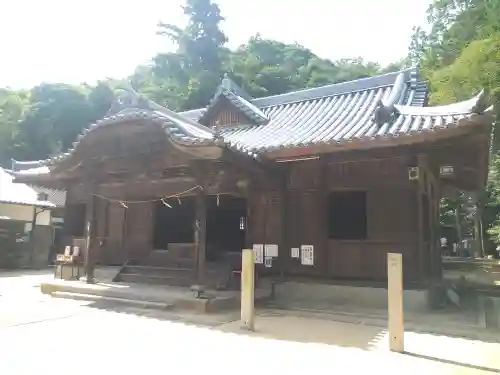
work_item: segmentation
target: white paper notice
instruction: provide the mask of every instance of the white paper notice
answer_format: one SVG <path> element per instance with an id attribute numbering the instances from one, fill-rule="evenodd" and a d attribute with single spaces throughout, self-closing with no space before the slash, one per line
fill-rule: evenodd
<path id="1" fill-rule="evenodd" d="M 274 244 L 266 244 L 265 247 L 265 256 L 268 257 L 278 257 L 278 245 Z"/>
<path id="2" fill-rule="evenodd" d="M 269 256 L 266 256 L 265 259 L 265 267 L 267 268 L 271 268 L 272 266 L 272 262 L 273 258 Z"/>
<path id="3" fill-rule="evenodd" d="M 264 245 L 262 244 L 254 244 L 253 246 L 254 256 L 254 260 L 256 264 L 263 264 L 264 262 Z"/>
<path id="4" fill-rule="evenodd" d="M 300 258 L 300 249 L 298 248 L 291 248 L 291 257 L 294 258 L 298 258 L 296 259 Z"/>
<path id="5" fill-rule="evenodd" d="M 302 245 L 301 248 L 301 264 L 303 265 L 307 265 L 311 266 L 314 265 L 314 246 L 312 245 Z"/>

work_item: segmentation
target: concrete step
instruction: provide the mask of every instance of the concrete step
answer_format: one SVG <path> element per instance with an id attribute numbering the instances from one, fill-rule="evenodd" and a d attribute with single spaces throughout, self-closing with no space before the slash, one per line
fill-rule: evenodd
<path id="1" fill-rule="evenodd" d="M 89 301 L 95 302 L 100 301 L 105 301 L 110 302 L 147 309 L 163 309 L 161 310 L 172 308 L 174 304 L 156 302 L 152 301 L 144 301 L 124 298 L 105 296 L 90 294 L 71 292 L 66 292 L 58 291 L 51 294 L 52 297 L 66 299 Z"/>
<path id="2" fill-rule="evenodd" d="M 196 265 L 196 261 L 194 259 L 180 258 L 174 259 L 176 258 L 169 259 L 168 257 L 160 258 L 149 258 L 137 265 L 156 267 L 176 268 L 191 269 L 195 269 Z"/>
<path id="3" fill-rule="evenodd" d="M 148 276 L 152 276 L 169 277 L 190 274 L 188 275 L 195 276 L 195 270 L 191 268 L 165 267 L 151 266 L 147 265 L 143 265 L 131 266 L 127 265 L 127 266 L 123 268 L 121 272 L 124 274 L 135 274 Z"/>
<path id="4" fill-rule="evenodd" d="M 166 276 L 145 275 L 129 273 L 121 273 L 119 276 L 121 282 L 123 282 L 156 285 L 183 286 L 188 287 L 194 284 L 195 282 L 193 275 L 181 275 L 183 274 Z"/>
<path id="5" fill-rule="evenodd" d="M 195 258 L 196 248 L 196 244 L 194 243 L 169 243 L 168 246 L 168 251 L 169 251 L 173 254 L 178 257 L 189 258 Z"/>
<path id="6" fill-rule="evenodd" d="M 159 264 L 164 264 L 176 259 L 188 259 L 195 260 L 195 244 L 169 244 L 168 249 L 157 249 L 152 251 L 146 261 Z"/>

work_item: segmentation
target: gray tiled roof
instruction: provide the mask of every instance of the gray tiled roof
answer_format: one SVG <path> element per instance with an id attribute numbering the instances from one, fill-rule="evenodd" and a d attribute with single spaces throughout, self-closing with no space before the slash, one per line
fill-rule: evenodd
<path id="1" fill-rule="evenodd" d="M 11 158 L 12 170 L 17 171 L 26 170 L 39 167 L 43 165 L 44 164 L 44 160 L 29 161 L 19 161 L 12 159 Z"/>
<path id="2" fill-rule="evenodd" d="M 20 168 L 15 171 L 16 175 L 21 176 L 25 176 L 39 168 L 40 173 L 33 173 L 43 175 L 51 172 L 45 167 L 64 160 L 70 156 L 84 137 L 89 133 L 104 126 L 131 121 L 142 121 L 146 120 L 158 123 L 164 130 L 167 135 L 175 142 L 183 145 L 194 146 L 213 145 L 215 138 L 215 132 L 212 130 L 182 115 L 159 106 L 154 103 L 150 103 L 152 108 L 146 109 L 138 109 L 130 108 L 124 109 L 116 114 L 105 118 L 92 124 L 79 135 L 73 144 L 73 148 L 64 153 L 46 160 L 35 161 L 31 162 L 16 162 L 19 166 L 31 164 L 36 167 L 26 169 Z"/>
<path id="3" fill-rule="evenodd" d="M 427 85 L 420 80 L 417 69 L 408 69 L 401 71 L 363 79 L 251 100 L 226 77 L 214 99 L 223 94 L 237 107 L 265 121 L 232 127 L 222 126 L 217 132 L 198 123 L 208 109 L 198 109 L 177 113 L 142 98 L 134 91 L 130 89 L 130 95 L 134 96 L 132 102 L 146 102 L 145 108 L 127 108 L 92 125 L 82 133 L 74 144 L 74 149 L 86 134 L 102 126 L 130 121 L 151 121 L 160 124 L 173 142 L 188 147 L 204 146 L 227 147 L 254 156 L 278 149 L 307 147 L 316 144 L 340 144 L 345 142 L 387 139 L 457 126 L 459 121 L 485 109 L 482 101 L 486 96 L 480 95 L 468 101 L 445 106 L 427 107 Z M 58 157 L 33 163 L 38 167 L 52 164 L 69 156 L 73 149 Z"/>

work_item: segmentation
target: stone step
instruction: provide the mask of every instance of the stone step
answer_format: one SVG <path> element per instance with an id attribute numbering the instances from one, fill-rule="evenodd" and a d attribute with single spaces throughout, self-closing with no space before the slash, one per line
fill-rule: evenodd
<path id="1" fill-rule="evenodd" d="M 132 299 L 123 298 L 81 293 L 71 292 L 56 291 L 51 294 L 52 297 L 66 299 L 89 301 L 97 302 L 98 301 L 105 301 L 147 309 L 163 309 L 161 310 L 172 308 L 174 304 L 156 302 L 152 301 L 144 301 Z"/>

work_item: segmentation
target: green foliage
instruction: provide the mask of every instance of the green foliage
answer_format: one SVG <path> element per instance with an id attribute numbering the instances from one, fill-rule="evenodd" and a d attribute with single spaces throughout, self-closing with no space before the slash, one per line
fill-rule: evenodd
<path id="1" fill-rule="evenodd" d="M 499 216 L 500 208 L 500 157 L 497 155 L 493 155 L 490 162 L 490 167 L 488 179 L 488 189 L 487 187 L 488 198 L 485 205 L 485 223 L 487 223 L 487 231 L 490 236 L 492 241 L 500 245 L 500 220 Z"/>
<path id="2" fill-rule="evenodd" d="M 438 103 L 445 104 L 468 99 L 474 94 L 483 88 L 487 88 L 495 93 L 500 87 L 500 38 L 496 36 L 489 38 L 470 42 L 462 51 L 452 64 L 437 70 L 432 73 L 430 77 L 430 81 L 434 90 L 430 98 L 431 103 Z"/>
<path id="3" fill-rule="evenodd" d="M 431 25 L 429 34 L 420 28 L 415 28 L 409 50 L 409 59 L 420 62 L 424 75 L 428 78 L 431 90 L 430 104 L 446 104 L 470 98 L 482 89 L 486 89 L 490 94 L 491 103 L 495 105 L 495 111 L 499 119 L 500 76 L 500 0 L 434 0 L 430 5 L 428 11 L 428 19 Z M 448 225 L 454 222 L 458 232 L 466 232 L 476 223 L 480 221 L 494 242 L 500 243 L 500 222 L 498 218 L 500 211 L 500 180 L 499 176 L 500 158 L 497 145 L 500 141 L 498 120 L 494 127 L 494 136 L 490 151 L 490 165 L 489 178 L 486 190 L 479 193 L 475 201 L 471 203 L 469 194 L 460 191 L 454 199 L 442 200 L 441 223 Z"/>
<path id="4" fill-rule="evenodd" d="M 3 90 L 3 94 L 0 100 L 0 132 L 1 136 L 0 147 L 0 164 L 8 167 L 10 163 L 10 158 L 34 160 L 45 158 L 53 154 L 69 148 L 82 130 L 92 122 L 104 116 L 108 110 L 114 96 L 110 88 L 104 83 L 100 83 L 94 87 L 85 86 L 77 87 L 61 84 L 43 84 L 34 88 L 28 92 L 16 92 L 9 90 Z"/>

